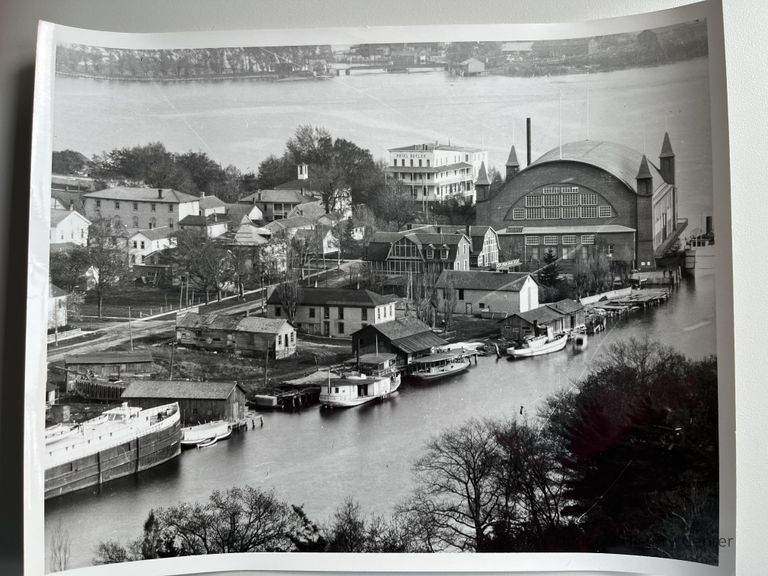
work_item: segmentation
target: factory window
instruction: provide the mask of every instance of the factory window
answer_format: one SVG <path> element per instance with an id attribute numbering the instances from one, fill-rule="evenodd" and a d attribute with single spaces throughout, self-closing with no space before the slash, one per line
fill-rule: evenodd
<path id="1" fill-rule="evenodd" d="M 580 202 L 582 206 L 589 205 L 589 206 L 593 205 L 597 205 L 597 194 L 580 194 Z"/>
<path id="2" fill-rule="evenodd" d="M 566 195 L 561 197 L 561 200 L 562 206 L 574 206 L 578 205 L 578 196 L 572 195 Z"/>
<path id="3" fill-rule="evenodd" d="M 533 219 L 533 220 L 542 218 L 542 209 L 540 208 L 527 208 L 526 211 L 526 219 Z"/>
<path id="4" fill-rule="evenodd" d="M 543 194 L 546 195 L 554 195 L 559 193 L 559 189 L 556 187 L 552 186 L 548 186 L 543 188 Z"/>
<path id="5" fill-rule="evenodd" d="M 564 235 L 562 238 L 561 243 L 565 245 L 575 245 L 576 243 L 576 236 L 574 235 Z"/>
<path id="6" fill-rule="evenodd" d="M 525 239 L 525 244 L 529 246 L 532 246 L 539 245 L 540 241 L 539 237 L 537 236 L 526 236 Z"/>
<path id="7" fill-rule="evenodd" d="M 591 245 L 595 243 L 595 235 L 591 234 L 589 235 L 581 235 L 581 244 L 586 245 Z"/>
<path id="8" fill-rule="evenodd" d="M 562 207 L 562 219 L 574 219 L 579 217 L 579 206 L 571 206 L 567 207 Z"/>
<path id="9" fill-rule="evenodd" d="M 560 197 L 559 195 L 555 195 L 553 196 L 545 196 L 544 199 L 544 206 L 560 206 Z"/>
<path id="10" fill-rule="evenodd" d="M 564 193 L 573 193 L 575 194 L 579 192 L 579 187 L 577 186 L 573 186 L 571 187 L 567 187 L 562 189 L 563 194 Z"/>
<path id="11" fill-rule="evenodd" d="M 526 207 L 538 207 L 542 206 L 542 196 L 525 196 L 525 203 Z"/>
<path id="12" fill-rule="evenodd" d="M 544 213 L 544 219 L 560 219 L 560 208 L 552 208 L 548 207 L 543 209 Z"/>
<path id="13" fill-rule="evenodd" d="M 581 218 L 597 218 L 597 206 L 581 206 Z"/>
<path id="14" fill-rule="evenodd" d="M 602 218 L 608 218 L 612 217 L 612 210 L 611 206 L 600 206 L 599 209 L 599 217 Z"/>
<path id="15" fill-rule="evenodd" d="M 544 236 L 544 244 L 547 245 L 557 245 L 557 236 Z"/>

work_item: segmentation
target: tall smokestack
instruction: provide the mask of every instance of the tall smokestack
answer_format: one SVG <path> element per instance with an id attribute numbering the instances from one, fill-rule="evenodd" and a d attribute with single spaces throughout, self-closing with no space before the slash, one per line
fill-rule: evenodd
<path id="1" fill-rule="evenodd" d="M 527 166 L 531 165 L 531 119 L 530 117 L 526 119 L 526 143 L 527 149 Z"/>

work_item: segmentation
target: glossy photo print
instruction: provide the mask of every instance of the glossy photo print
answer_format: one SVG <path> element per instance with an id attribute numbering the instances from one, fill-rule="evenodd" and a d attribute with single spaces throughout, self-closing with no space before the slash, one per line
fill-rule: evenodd
<path id="1" fill-rule="evenodd" d="M 723 525 L 723 468 L 733 458 L 721 395 L 732 395 L 733 375 L 718 369 L 719 350 L 731 337 L 719 330 L 718 285 L 732 273 L 718 242 L 731 231 L 716 207 L 729 193 L 714 184 L 712 105 L 711 12 L 702 4 L 660 14 L 578 25 L 376 29 L 371 31 L 315 30 L 304 36 L 285 32 L 119 36 L 44 25 L 36 107 L 36 172 L 33 177 L 31 293 L 46 293 L 46 308 L 31 310 L 28 393 L 38 406 L 29 442 L 45 572 L 99 573 L 136 561 L 157 574 L 236 568 L 487 570 L 544 572 L 566 567 L 671 574 L 720 574 L 732 557 L 731 519 Z"/>

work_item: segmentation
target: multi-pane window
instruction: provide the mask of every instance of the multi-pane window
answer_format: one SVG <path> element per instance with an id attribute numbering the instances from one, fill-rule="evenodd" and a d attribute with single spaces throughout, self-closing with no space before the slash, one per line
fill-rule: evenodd
<path id="1" fill-rule="evenodd" d="M 582 206 L 589 205 L 597 205 L 598 200 L 596 194 L 580 194 L 580 202 Z"/>
<path id="2" fill-rule="evenodd" d="M 168 207 L 168 212 L 172 212 L 174 211 L 173 204 L 169 204 Z"/>
<path id="3" fill-rule="evenodd" d="M 597 218 L 597 206 L 581 206 L 581 218 Z"/>
<path id="4" fill-rule="evenodd" d="M 600 206 L 599 209 L 599 217 L 602 218 L 608 218 L 612 217 L 612 207 L 610 206 Z"/>
<path id="5" fill-rule="evenodd" d="M 95 203 L 96 208 L 100 208 L 101 206 L 101 200 L 97 199 L 96 198 Z"/>
<path id="6" fill-rule="evenodd" d="M 115 209 L 120 209 L 120 203 L 119 201 L 115 201 L 114 203 Z"/>
<path id="7" fill-rule="evenodd" d="M 539 245 L 541 239 L 537 236 L 526 236 L 525 239 L 525 245 L 530 246 L 535 246 Z"/>
<path id="8" fill-rule="evenodd" d="M 156 205 L 155 203 L 151 203 L 150 208 L 152 212 L 156 211 Z"/>
<path id="9" fill-rule="evenodd" d="M 514 208 L 512 214 L 513 220 L 521 220 L 525 219 L 525 217 L 526 213 L 524 208 Z"/>
<path id="10" fill-rule="evenodd" d="M 571 186 L 573 187 L 563 189 L 563 192 L 566 193 L 571 193 L 575 194 L 579 192 L 579 187 L 577 186 Z"/>
<path id="11" fill-rule="evenodd" d="M 595 235 L 593 234 L 589 234 L 591 235 L 581 235 L 581 244 L 584 245 L 590 245 L 594 244 L 595 240 Z"/>
<path id="12" fill-rule="evenodd" d="M 526 207 L 538 207 L 542 206 L 542 196 L 525 196 L 525 203 Z"/>
<path id="13" fill-rule="evenodd" d="M 557 245 L 557 236 L 544 236 L 544 244 L 547 245 Z"/>
<path id="14" fill-rule="evenodd" d="M 367 321 L 368 317 L 367 318 L 368 313 L 368 309 L 366 308 L 362 308 L 361 311 L 361 320 L 363 321 Z"/>
<path id="15" fill-rule="evenodd" d="M 551 186 L 547 186 L 542 189 L 544 195 L 551 195 L 558 194 L 561 190 L 557 187 Z"/>
<path id="16" fill-rule="evenodd" d="M 527 208 L 526 211 L 526 219 L 541 219 L 542 217 L 542 208 Z"/>
<path id="17" fill-rule="evenodd" d="M 576 236 L 574 235 L 564 235 L 563 237 L 562 235 L 561 243 L 564 245 L 575 245 L 576 243 Z"/>
<path id="18" fill-rule="evenodd" d="M 556 195 L 552 196 L 544 196 L 544 206 L 560 206 L 560 197 L 559 195 Z"/>
<path id="19" fill-rule="evenodd" d="M 132 206 L 133 211 L 138 211 L 138 202 L 134 202 L 133 201 Z"/>
<path id="20" fill-rule="evenodd" d="M 607 247 L 607 254 L 610 258 L 611 257 L 614 255 L 615 246 L 613 244 L 609 244 Z"/>
<path id="21" fill-rule="evenodd" d="M 543 209 L 544 219 L 560 219 L 560 208 L 552 208 L 548 207 Z"/>
<path id="22" fill-rule="evenodd" d="M 574 195 L 565 195 L 561 197 L 562 206 L 574 206 L 578 205 L 578 196 Z"/>
<path id="23" fill-rule="evenodd" d="M 428 248 L 430 249 L 427 249 L 427 259 L 434 259 L 434 251 L 432 248 Z"/>
<path id="24" fill-rule="evenodd" d="M 325 306 L 323 309 L 323 315 L 324 319 L 329 319 L 330 317 L 330 310 L 328 306 Z"/>
<path id="25" fill-rule="evenodd" d="M 571 206 L 567 207 L 562 207 L 562 219 L 574 219 L 579 217 L 579 206 Z"/>

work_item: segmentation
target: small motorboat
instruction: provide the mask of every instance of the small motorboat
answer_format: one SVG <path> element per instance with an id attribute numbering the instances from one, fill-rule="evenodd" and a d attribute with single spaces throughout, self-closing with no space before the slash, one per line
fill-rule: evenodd
<path id="1" fill-rule="evenodd" d="M 507 349 L 507 355 L 513 359 L 529 357 L 541 355 L 559 351 L 564 349 L 568 340 L 566 333 L 562 333 L 552 337 L 549 337 L 544 335 L 526 338 L 522 347 L 517 348 L 511 347 Z"/>

